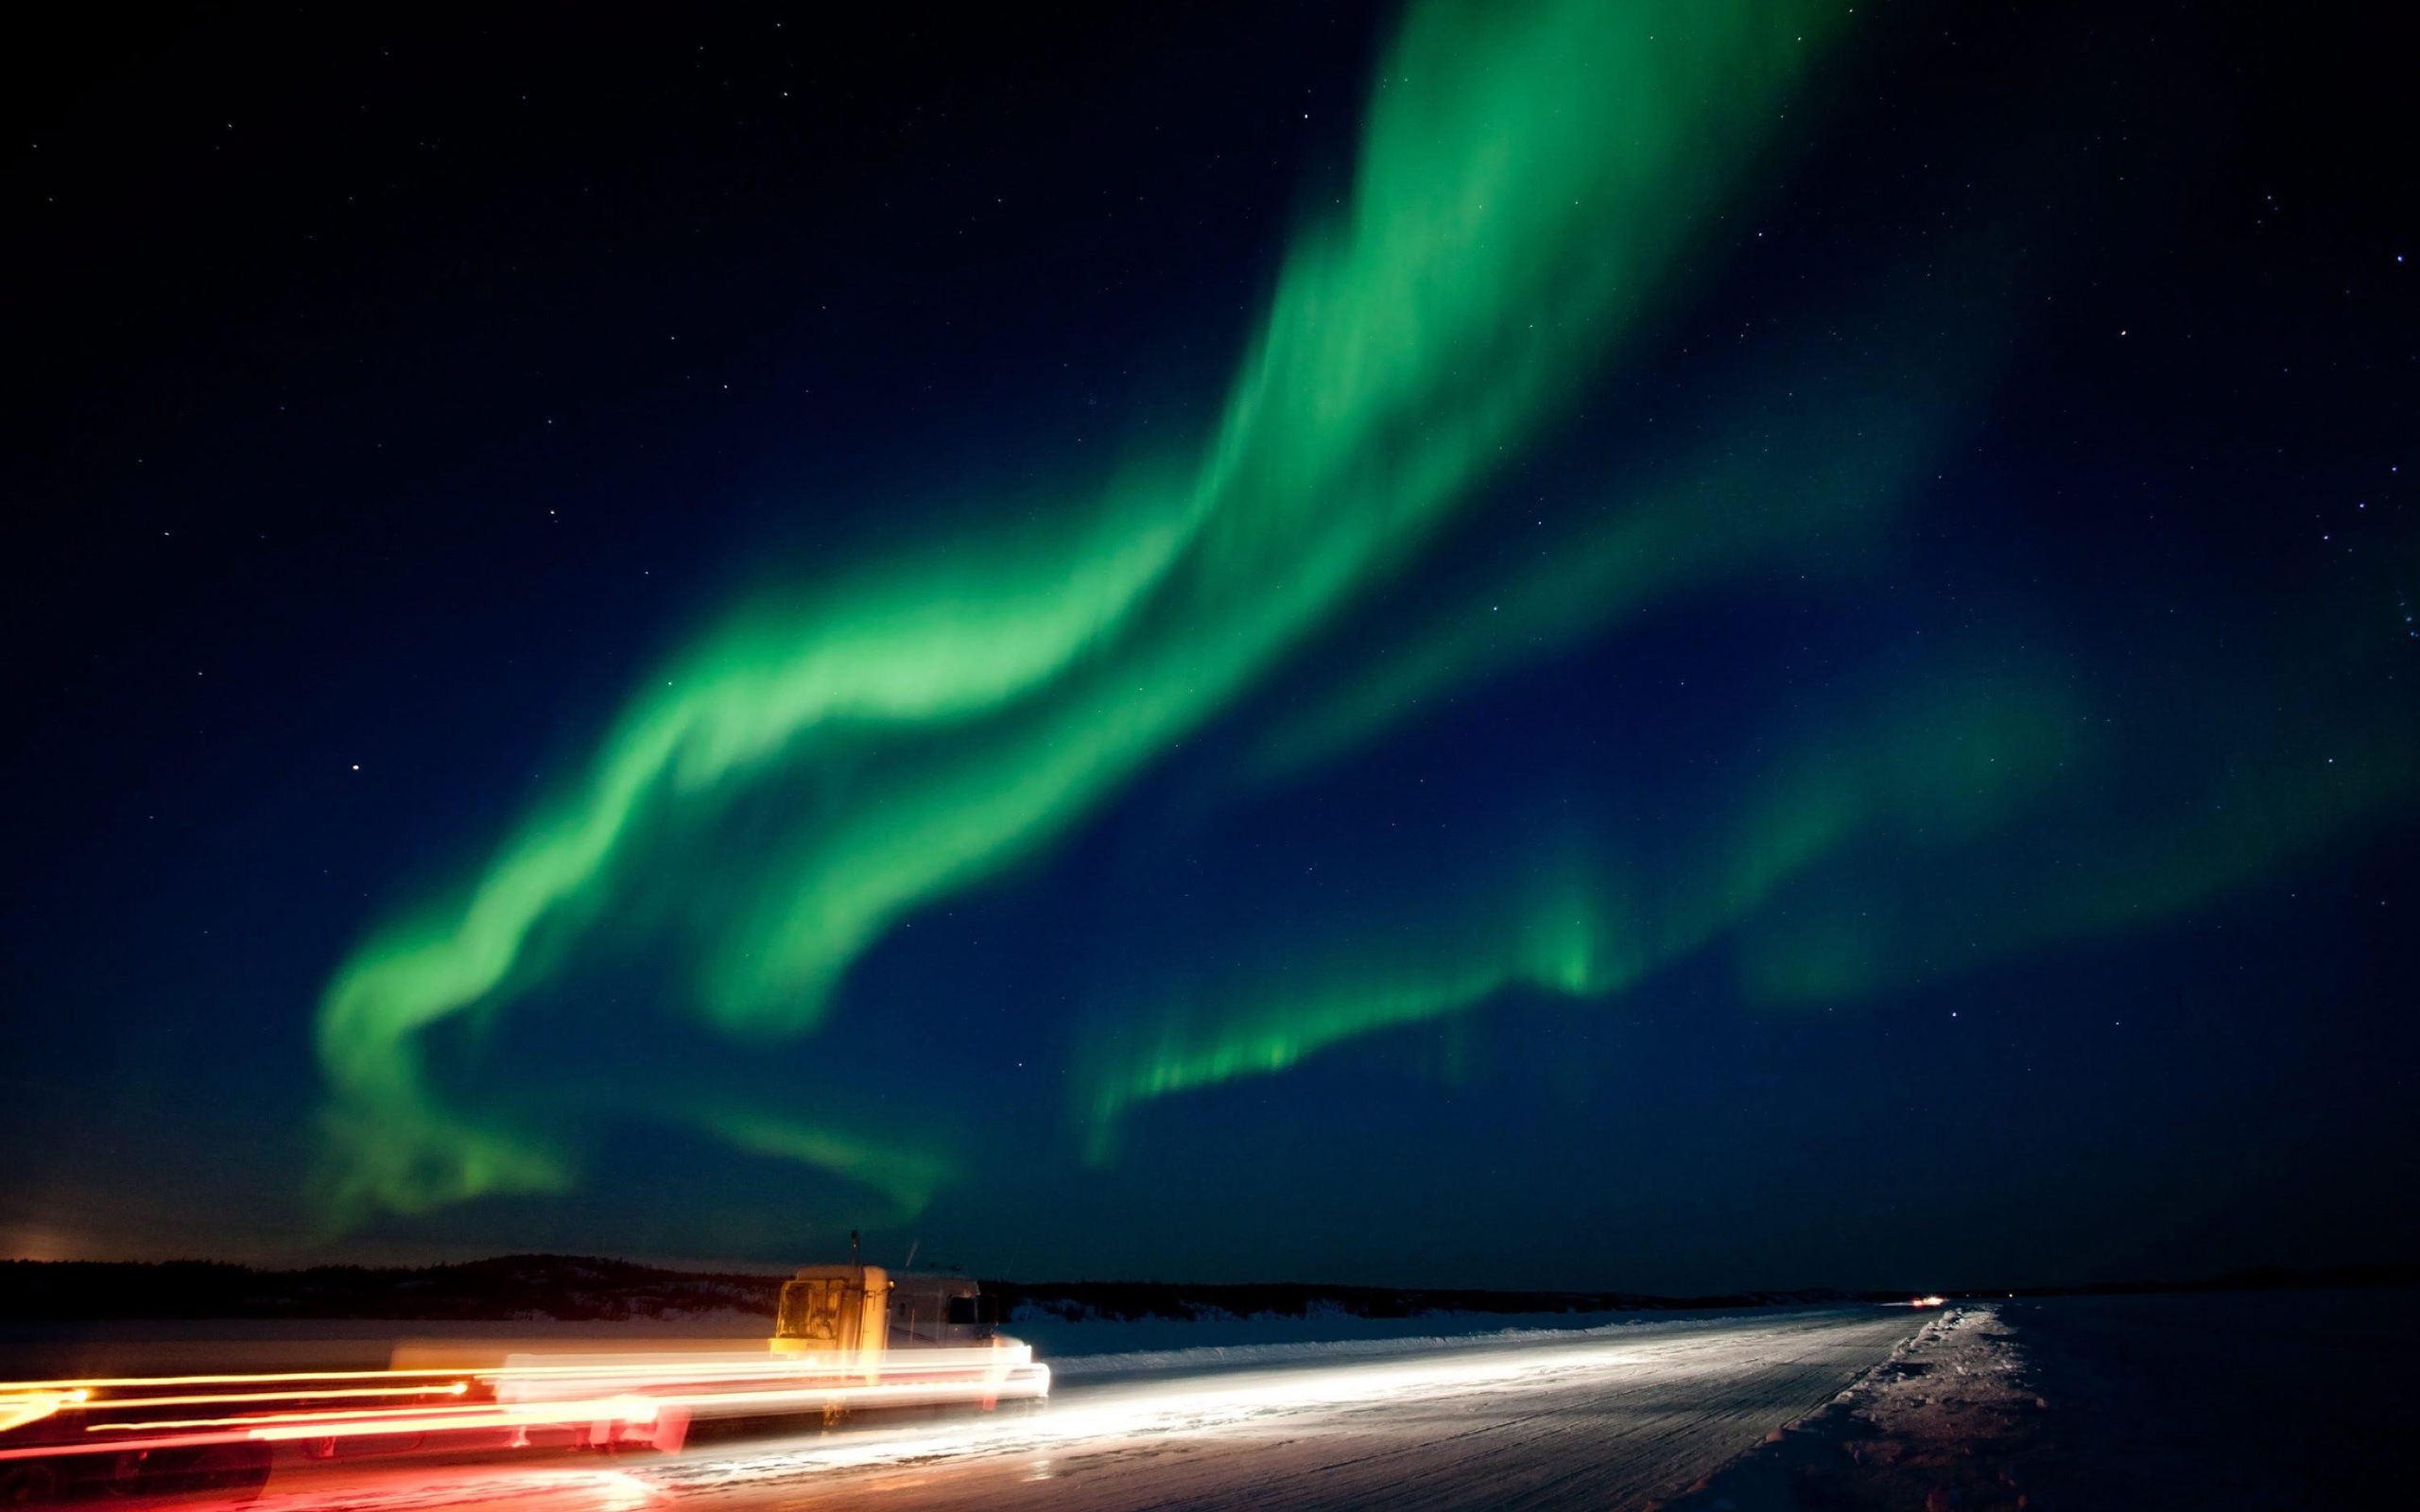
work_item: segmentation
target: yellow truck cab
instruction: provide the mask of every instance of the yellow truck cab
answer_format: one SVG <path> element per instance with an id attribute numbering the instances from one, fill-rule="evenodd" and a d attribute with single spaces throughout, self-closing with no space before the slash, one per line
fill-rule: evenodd
<path id="1" fill-rule="evenodd" d="M 905 1349 L 981 1346 L 995 1337 L 994 1327 L 981 1318 L 979 1285 L 971 1279 L 949 1272 L 894 1273 L 881 1266 L 845 1263 L 801 1267 L 781 1289 L 773 1347 L 784 1352 L 849 1355 Z"/>

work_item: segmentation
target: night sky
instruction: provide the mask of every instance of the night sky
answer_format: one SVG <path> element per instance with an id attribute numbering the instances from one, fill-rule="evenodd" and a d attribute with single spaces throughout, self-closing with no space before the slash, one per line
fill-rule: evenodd
<path id="1" fill-rule="evenodd" d="M 8 51 L 0 434 L 6 867 L 0 902 L 0 1254 L 433 1260 L 533 1248 L 728 1264 L 827 1259 L 848 1241 L 1000 1276 L 1647 1288 L 2037 1284 L 2420 1254 L 2420 259 L 2405 39 L 2380 6 L 1658 0 L 938 8 L 88 7 Z"/>

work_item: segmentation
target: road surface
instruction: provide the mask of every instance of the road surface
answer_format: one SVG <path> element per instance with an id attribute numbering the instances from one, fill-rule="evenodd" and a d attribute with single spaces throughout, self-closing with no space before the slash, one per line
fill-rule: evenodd
<path id="1" fill-rule="evenodd" d="M 1117 1359 L 1068 1362 L 1049 1404 L 1030 1413 L 967 1416 L 781 1439 L 696 1446 L 680 1456 L 565 1457 L 475 1465 L 367 1464 L 350 1468 L 281 1469 L 254 1506 L 260 1512 L 459 1512 L 510 1506 L 545 1512 L 879 1508 L 891 1512 L 1098 1512 L 1139 1507 L 1293 1509 L 1621 1508 L 1672 1495 L 1829 1400 L 1915 1332 L 1925 1315 L 1901 1309 L 1859 1308 L 1632 1325 L 1571 1335 L 1424 1343 L 1379 1353 L 1317 1350 L 1244 1368 L 1140 1369 Z"/>

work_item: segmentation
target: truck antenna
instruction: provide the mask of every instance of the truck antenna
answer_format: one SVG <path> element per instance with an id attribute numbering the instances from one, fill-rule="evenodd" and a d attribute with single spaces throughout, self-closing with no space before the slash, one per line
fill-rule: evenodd
<path id="1" fill-rule="evenodd" d="M 851 1263 L 854 1267 L 859 1264 L 859 1231 L 853 1229 L 851 1233 Z"/>

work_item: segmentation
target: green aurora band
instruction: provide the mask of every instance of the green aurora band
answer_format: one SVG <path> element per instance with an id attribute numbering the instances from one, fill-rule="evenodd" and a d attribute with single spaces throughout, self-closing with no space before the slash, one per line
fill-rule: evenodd
<path id="1" fill-rule="evenodd" d="M 726 1033 L 785 1037 L 815 1027 L 848 965 L 907 910 L 996 873 L 1074 825 L 1141 767 L 1235 700 L 1341 610 L 1405 563 L 1501 466 L 1567 410 L 1739 180 L 1848 8 L 1814 0 L 1547 0 L 1514 6 L 1442 1 L 1414 8 L 1382 63 L 1347 208 L 1300 233 L 1198 463 L 1150 470 L 1025 537 L 967 543 L 742 613 L 645 683 L 585 767 L 511 833 L 466 885 L 372 933 L 327 986 L 317 1029 L 336 1159 L 325 1189 L 337 1220 L 570 1182 L 569 1160 L 544 1143 L 448 1108 L 433 1091 L 424 1038 L 449 1019 L 493 1013 L 552 970 L 646 868 L 644 837 L 712 821 L 745 789 L 817 765 L 854 761 L 848 802 L 804 820 L 752 883 L 751 904 L 707 924 L 699 980 L 702 1012 Z M 725 1126 L 723 1135 L 846 1175 L 867 1169 L 843 1133 L 788 1140 Z"/>

